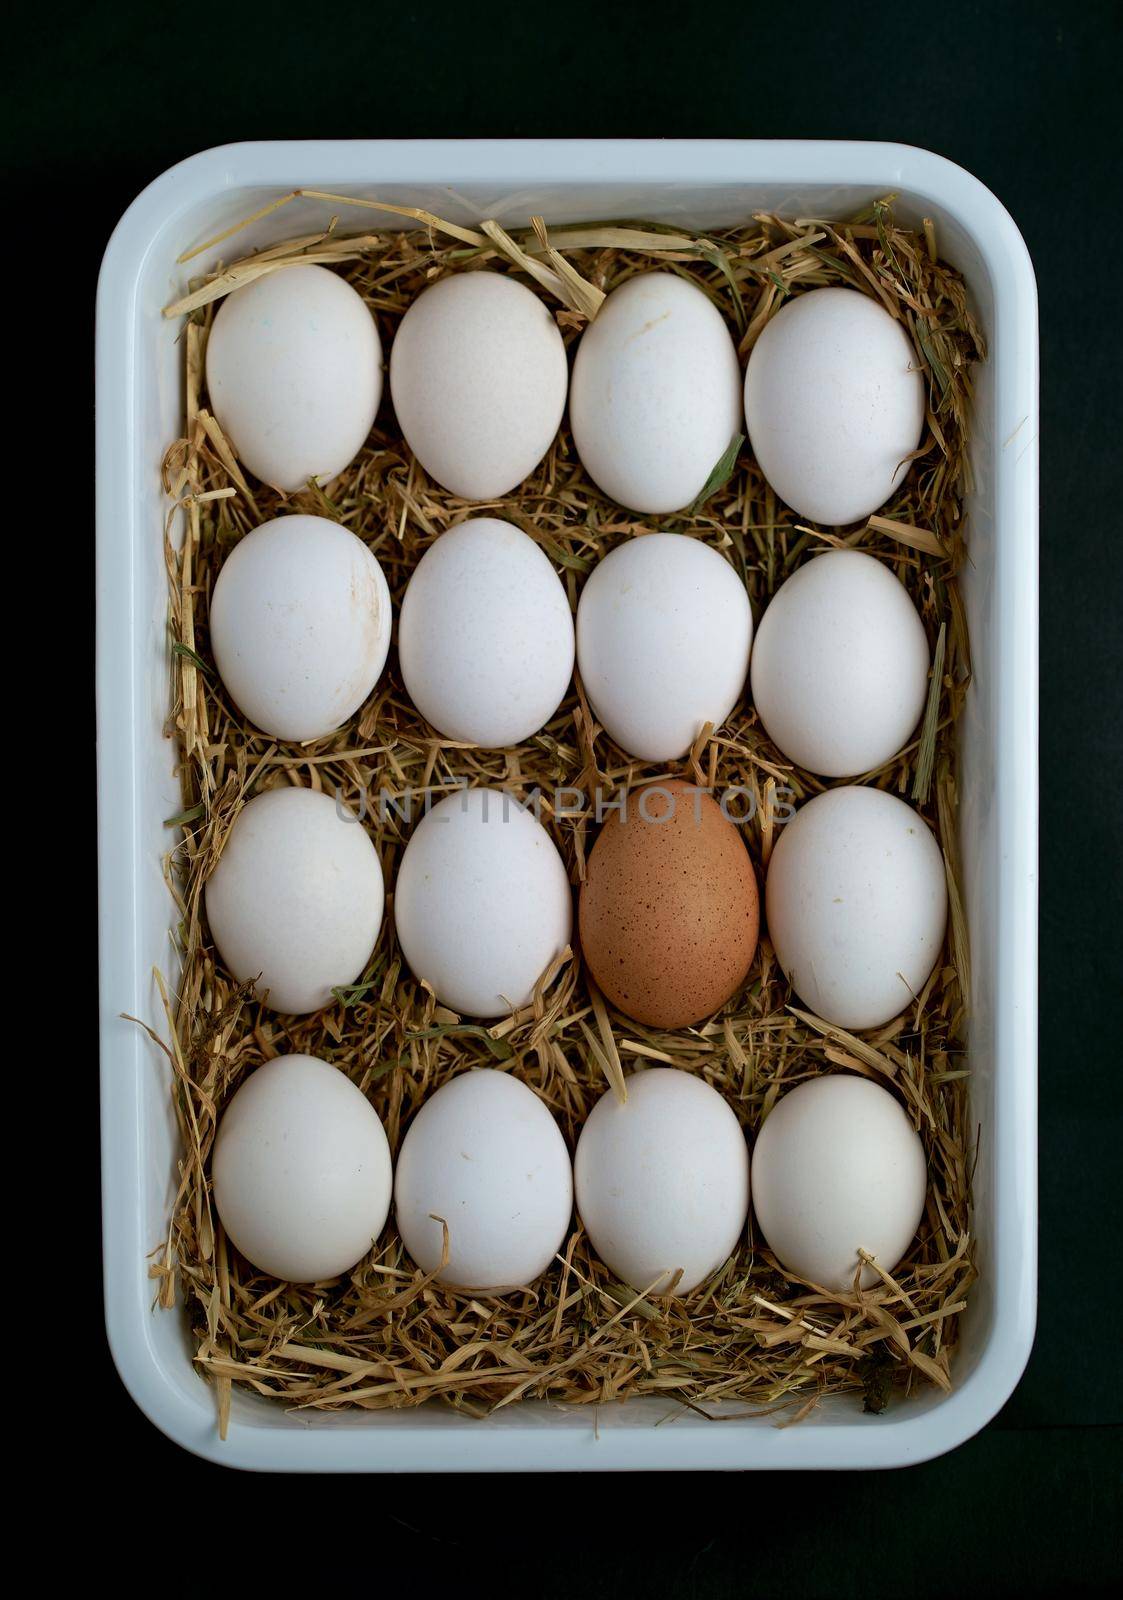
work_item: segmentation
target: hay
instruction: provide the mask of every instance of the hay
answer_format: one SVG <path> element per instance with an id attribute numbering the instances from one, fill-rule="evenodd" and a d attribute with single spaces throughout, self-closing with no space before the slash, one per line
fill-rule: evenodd
<path id="1" fill-rule="evenodd" d="M 168 1054 L 184 1152 L 169 1233 L 152 1266 L 162 1306 L 185 1300 L 199 1368 L 214 1380 L 223 1430 L 234 1383 L 297 1407 L 410 1407 L 437 1398 L 476 1416 L 532 1396 L 584 1406 L 645 1394 L 707 1414 L 767 1413 L 798 1421 L 827 1394 L 855 1390 L 879 1410 L 893 1391 L 923 1382 L 949 1387 L 957 1324 L 974 1273 L 968 1211 L 971 1154 L 962 1045 L 967 988 L 965 932 L 955 880 L 955 722 L 964 699 L 969 661 L 955 574 L 964 553 L 961 522 L 970 363 L 983 353 L 959 276 L 936 259 L 933 233 L 898 229 L 884 201 L 847 226 L 766 216 L 703 240 L 645 223 L 524 232 L 462 229 L 423 215 L 424 230 L 345 237 L 330 210 L 320 232 L 248 258 L 196 283 L 171 313 L 186 313 L 187 436 L 168 450 L 164 480 L 174 502 L 166 538 L 174 701 L 169 727 L 179 751 L 184 799 L 167 862 L 183 976 L 167 1007 Z M 282 745 L 246 725 L 225 695 L 210 654 L 206 611 L 216 572 L 238 538 L 283 510 L 323 513 L 357 532 L 378 557 L 397 603 L 422 551 L 461 517 L 492 511 L 524 528 L 551 557 L 575 606 L 584 576 L 610 547 L 652 528 L 675 529 L 719 548 L 746 582 L 757 617 L 775 588 L 813 550 L 840 545 L 873 550 L 904 580 L 943 659 L 917 738 L 868 781 L 920 802 L 944 849 L 956 912 L 945 953 L 924 993 L 894 1023 L 859 1039 L 794 1007 L 766 937 L 743 991 L 704 1025 L 666 1033 L 611 1013 L 568 954 L 543 980 L 530 1007 L 490 1028 L 456 1018 L 406 971 L 393 933 L 393 883 L 408 828 L 394 813 L 370 819 L 389 889 L 387 917 L 368 969 L 326 1012 L 305 1019 L 263 1011 L 217 964 L 202 914 L 201 890 L 240 807 L 253 791 L 291 783 L 339 791 L 353 804 L 380 789 L 444 794 L 465 780 L 543 793 L 543 817 L 578 882 L 596 829 L 589 812 L 554 818 L 548 800 L 557 785 L 610 790 L 666 772 L 623 756 L 597 727 L 578 685 L 541 733 L 514 750 L 481 752 L 435 736 L 403 693 L 395 655 L 367 704 L 340 733 L 301 747 Z M 737 440 L 690 512 L 642 520 L 606 500 L 583 474 L 565 427 L 536 473 L 510 497 L 471 506 L 428 482 L 396 434 L 386 404 L 358 460 L 332 483 L 286 497 L 244 478 L 202 392 L 205 335 L 220 293 L 297 258 L 334 264 L 371 305 L 387 347 L 399 317 L 421 289 L 445 271 L 527 265 L 571 343 L 606 292 L 634 272 L 660 266 L 698 283 L 720 308 L 744 355 L 790 292 L 842 283 L 874 296 L 905 324 L 923 360 L 929 400 L 925 439 L 902 489 L 867 527 L 840 533 L 802 527 L 777 501 Z M 263 1059 L 304 1050 L 341 1066 L 376 1106 L 395 1151 L 413 1112 L 443 1081 L 473 1065 L 500 1066 L 528 1082 L 554 1113 L 570 1145 L 607 1081 L 650 1061 L 696 1072 L 722 1092 L 751 1135 L 781 1092 L 820 1072 L 844 1068 L 887 1085 L 906 1107 L 928 1151 L 930 1183 L 923 1225 L 904 1263 L 870 1290 L 832 1295 L 790 1277 L 751 1234 L 716 1277 L 681 1300 L 650 1300 L 612 1280 L 575 1223 L 556 1264 L 528 1291 L 489 1299 L 447 1292 L 413 1269 L 390 1222 L 378 1246 L 348 1277 L 311 1288 L 278 1283 L 254 1271 L 225 1240 L 212 1205 L 207 1167 L 216 1124 L 232 1092 Z M 760 872 L 786 808 L 827 786 L 780 756 L 743 702 L 716 735 L 707 730 L 681 769 L 719 788 L 743 786 L 756 810 L 745 835 Z M 171 538 L 175 509 L 182 511 L 183 540 Z"/>

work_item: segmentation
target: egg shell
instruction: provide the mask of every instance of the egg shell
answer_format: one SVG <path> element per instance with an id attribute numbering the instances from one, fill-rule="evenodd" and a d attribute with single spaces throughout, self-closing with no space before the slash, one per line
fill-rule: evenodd
<path id="1" fill-rule="evenodd" d="M 377 682 L 387 659 L 391 635 L 391 602 L 387 583 L 377 559 L 357 536 L 334 522 L 312 515 L 289 515 L 265 523 L 244 537 L 233 549 L 220 570 L 209 607 L 211 645 L 220 676 L 232 699 L 249 721 L 276 738 L 297 741 L 316 739 L 334 731 L 362 705 Z"/>
<path id="2" fill-rule="evenodd" d="M 655 514 L 677 511 L 693 503 L 741 426 L 741 376 L 736 350 L 725 322 L 710 298 L 694 284 L 666 271 L 635 274 L 610 294 L 579 343 L 572 376 L 569 411 L 575 446 L 584 468 L 603 492 L 631 510 Z"/>
<path id="3" fill-rule="evenodd" d="M 402 602 L 399 626 L 399 657 L 406 690 L 421 714 L 444 736 L 489 748 L 503 748 L 531 737 L 552 717 L 568 689 L 574 665 L 574 622 L 566 593 L 551 562 L 530 536 L 511 524 L 493 517 L 466 521 L 445 532 L 427 550 L 411 576 Z"/>
<path id="4" fill-rule="evenodd" d="M 799 515 L 822 525 L 846 525 L 868 516 L 885 503 L 904 479 L 922 434 L 926 395 L 919 363 L 904 327 L 870 296 L 847 288 L 825 287 L 803 292 L 785 304 L 768 322 L 753 347 L 745 375 L 744 408 L 749 442 L 763 475 L 778 496 Z"/>
<path id="5" fill-rule="evenodd" d="M 471 501 L 503 496 L 523 481 L 542 460 L 557 434 L 567 398 L 568 374 L 565 347 L 552 313 L 536 295 L 509 275 L 487 271 L 467 271 L 443 277 L 416 298 L 401 321 L 390 354 L 390 386 L 396 417 L 409 447 L 429 475 L 454 494 Z"/>
<path id="6" fill-rule="evenodd" d="M 767 1244 L 791 1274 L 838 1293 L 851 1291 L 860 1265 L 859 1248 L 873 1256 L 885 1271 L 892 1272 L 908 1249 L 923 1215 L 927 1178 L 924 1146 L 900 1104 L 887 1090 L 866 1079 L 841 1073 L 805 1081 L 780 1098 L 763 1123 L 752 1155 L 752 1191 L 756 1219 Z M 861 1285 L 868 1288 L 880 1280 L 869 1264 L 861 1267 Z"/>
<path id="7" fill-rule="evenodd" d="M 779 588 L 760 621 L 753 647 L 750 673 L 752 700 L 766 732 L 786 758 L 814 773 L 836 778 L 874 771 L 900 751 L 918 724 L 925 703 L 930 657 L 926 632 L 908 592 L 887 565 L 860 551 L 833 550 L 804 563 Z"/>
<path id="8" fill-rule="evenodd" d="M 255 991 L 273 1011 L 303 1015 L 332 1003 L 332 987 L 350 985 L 364 969 L 377 939 L 384 905 L 383 873 L 373 842 L 359 818 L 331 794 L 287 786 L 251 798 L 237 816 L 204 892 L 211 933 L 224 963 L 237 982 L 253 982 Z"/>
<path id="9" fill-rule="evenodd" d="M 738 827 L 724 815 L 719 802 L 699 788 L 677 780 L 666 780 L 628 792 L 624 811 L 614 811 L 605 822 L 589 857 L 578 910 L 583 957 L 599 987 L 616 1007 L 634 1020 L 662 1028 L 680 1028 L 712 1014 L 744 984 L 756 949 L 759 924 L 759 897 L 753 866 Z"/>
<path id="10" fill-rule="evenodd" d="M 577 1210 L 596 1254 L 623 1282 L 636 1290 L 684 1295 L 716 1271 L 735 1249 L 745 1229 L 750 1193 L 750 1161 L 744 1135 L 729 1104 L 703 1079 L 677 1069 L 653 1068 L 626 1077 L 627 1102 L 621 1105 L 611 1089 L 598 1101 L 579 1136 L 574 1165 Z M 682 1275 L 671 1292 L 672 1276 L 681 1268 Z"/>
<path id="11" fill-rule="evenodd" d="M 313 477 L 325 483 L 353 461 L 373 426 L 382 392 L 382 351 L 377 325 L 362 298 L 342 277 L 320 265 L 280 268 L 227 295 L 216 315 L 206 345 L 207 390 L 213 412 L 243 465 L 265 483 L 285 492 L 299 490 Z"/>
<path id="12" fill-rule="evenodd" d="M 398 1157 L 395 1185 L 396 1219 L 406 1250 L 423 1272 L 436 1272 L 441 1283 L 471 1291 L 498 1293 L 529 1285 L 547 1269 L 566 1238 L 573 1206 L 572 1167 L 564 1139 L 549 1109 L 529 1087 L 505 1073 L 483 1068 L 450 1079 L 424 1102 L 405 1135 Z M 444 1233 L 440 1218 L 448 1225 L 448 1262 L 441 1268 Z"/>
<path id="13" fill-rule="evenodd" d="M 942 852 L 930 829 L 916 811 L 895 796 L 870 787 L 846 786 L 825 791 L 804 804 L 780 831 L 769 862 L 765 895 L 767 928 L 781 968 L 804 1005 L 818 1016 L 850 1030 L 882 1026 L 914 1003 L 939 957 L 947 921 L 947 886 Z"/>
<path id="14" fill-rule="evenodd" d="M 212 1160 L 215 1205 L 228 1237 L 256 1268 L 278 1278 L 301 1283 L 329 1279 L 356 1266 L 380 1235 L 388 1215 L 392 1186 L 392 1165 L 388 1141 L 378 1116 L 358 1087 L 337 1068 L 318 1058 L 299 1054 L 275 1058 L 256 1069 L 237 1090 L 220 1120 Z"/>
<path id="15" fill-rule="evenodd" d="M 448 795 L 417 823 L 404 852 L 395 886 L 394 915 L 401 950 L 416 979 L 427 981 L 443 1004 L 460 1013 L 486 1018 L 501 1016 L 528 1003 L 543 972 L 571 941 L 572 895 L 564 863 L 548 833 L 529 809 L 499 789 L 479 787 Z"/>
<path id="16" fill-rule="evenodd" d="M 707 720 L 719 729 L 738 702 L 748 671 L 752 633 L 752 611 L 744 585 L 733 567 L 710 546 L 678 533 L 658 533 L 632 538 L 609 553 L 591 572 L 579 600 L 576 629 L 578 670 L 595 715 L 611 738 L 627 753 L 649 762 L 675 761 L 687 753 Z"/>

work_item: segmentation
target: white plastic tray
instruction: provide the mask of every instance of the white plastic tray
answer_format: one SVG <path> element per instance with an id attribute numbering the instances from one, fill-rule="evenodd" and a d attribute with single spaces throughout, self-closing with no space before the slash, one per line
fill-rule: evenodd
<path id="1" fill-rule="evenodd" d="M 1033 1343 L 1036 1280 L 1037 366 L 1036 285 L 1026 248 L 1008 213 L 976 179 L 936 155 L 900 145 L 820 142 L 358 142 L 245 143 L 207 151 L 165 172 L 130 206 L 107 247 L 99 283 L 97 346 L 97 544 L 102 1141 L 106 1319 L 111 1350 L 127 1389 L 155 1424 L 186 1448 L 230 1465 L 267 1470 L 377 1471 L 883 1467 L 922 1460 L 952 1448 L 991 1419 L 1012 1391 Z M 213 1392 L 194 1369 L 183 1316 L 155 1310 L 145 1260 L 164 1234 L 174 1185 L 176 1145 L 164 1058 L 121 1013 L 159 1021 L 152 967 L 172 968 L 171 909 L 159 862 L 170 841 L 162 820 L 180 809 L 170 742 L 164 737 L 169 671 L 160 456 L 182 427 L 182 360 L 178 329 L 160 310 L 210 258 L 177 269 L 176 255 L 294 187 L 322 188 L 425 207 L 453 220 L 524 224 L 538 211 L 551 223 L 625 217 L 710 229 L 747 220 L 755 210 L 841 218 L 891 191 L 903 221 L 934 217 L 941 252 L 965 273 L 991 355 L 978 377 L 969 563 L 963 576 L 975 671 L 963 724 L 961 820 L 965 894 L 972 938 L 971 1119 L 982 1131 L 974 1194 L 981 1280 L 972 1291 L 949 1397 L 927 1386 L 876 1418 L 845 1397 L 786 1430 L 769 1420 L 709 1422 L 652 1399 L 574 1410 L 526 1402 L 479 1422 L 437 1407 L 385 1414 L 301 1413 L 237 1392 L 227 1441 L 218 1440 Z M 237 238 L 237 253 L 319 225 L 326 207 L 297 200 Z"/>

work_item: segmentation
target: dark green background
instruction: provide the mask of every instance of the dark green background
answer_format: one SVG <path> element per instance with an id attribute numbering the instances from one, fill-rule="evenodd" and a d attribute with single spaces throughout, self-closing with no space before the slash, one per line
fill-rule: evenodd
<path id="1" fill-rule="evenodd" d="M 89 344 L 96 265 L 114 221 L 141 187 L 174 161 L 210 145 L 247 138 L 445 136 L 829 137 L 903 140 L 939 151 L 979 175 L 1013 212 L 1037 264 L 1042 317 L 1042 673 L 1041 1294 L 1038 1342 L 1022 1385 L 985 1434 L 940 1462 L 886 1476 L 274 1482 L 233 1476 L 185 1457 L 141 1419 L 115 1379 L 99 1328 L 96 1217 L 87 1217 L 79 1286 L 89 1323 L 88 1390 L 68 1393 L 81 1418 L 69 1457 L 86 1510 L 113 1509 L 115 1560 L 173 1591 L 256 1579 L 276 1593 L 291 1589 L 307 1559 L 327 1583 L 385 1590 L 428 1581 L 549 1595 L 868 1595 L 1092 1593 L 1120 1574 L 1119 1214 L 1118 1208 L 1120 935 L 1120 468 L 1120 5 L 1115 3 L 743 4 L 682 7 L 543 5 L 521 5 L 108 6 L 28 8 L 7 44 L 5 149 L 19 159 L 6 223 L 10 252 L 44 223 L 77 255 L 55 401 L 90 416 Z M 208 1509 L 191 1529 L 177 1527 L 174 1506 L 189 1494 Z M 92 538 L 80 505 L 67 507 L 67 536 Z M 97 1116 L 92 1076 L 76 1115 Z M 104 1474 L 105 1440 L 118 1465 Z M 88 1045 L 96 1047 L 90 991 Z"/>

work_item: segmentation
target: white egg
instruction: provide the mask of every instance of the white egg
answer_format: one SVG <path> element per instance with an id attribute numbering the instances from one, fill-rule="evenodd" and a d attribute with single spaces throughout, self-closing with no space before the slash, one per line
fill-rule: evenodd
<path id="1" fill-rule="evenodd" d="M 574 364 L 569 409 L 575 446 L 586 472 L 605 493 L 631 510 L 656 514 L 680 510 L 695 500 L 741 425 L 741 378 L 737 354 L 729 330 L 712 301 L 697 286 L 667 271 L 634 275 L 611 293 L 581 338 Z"/>
<path id="2" fill-rule="evenodd" d="M 412 304 L 400 324 L 391 350 L 390 380 L 394 411 L 407 443 L 425 470 L 442 486 L 469 501 L 502 497 L 524 480 L 542 460 L 556 436 L 564 409 L 568 380 L 566 353 L 557 324 L 544 302 L 514 278 L 490 270 L 450 274 L 424 291 Z"/>
<path id="3" fill-rule="evenodd" d="M 941 850 L 926 822 L 905 802 L 876 788 L 848 786 L 826 791 L 802 805 L 781 831 L 770 859 L 766 883 L 766 925 L 780 966 L 802 1003 L 819 1017 L 848 1029 L 877 1028 L 908 1008 L 923 988 L 940 953 L 947 919 L 946 877 Z"/>
<path id="4" fill-rule="evenodd" d="M 757 1221 L 767 1244 L 788 1271 L 821 1287 L 840 1292 L 851 1290 L 860 1265 L 859 1248 L 875 1258 L 884 1270 L 891 1273 L 907 1251 L 922 1217 L 926 1190 L 926 1164 L 922 1143 L 898 1100 L 876 1083 L 851 1075 L 831 1075 L 803 1082 L 780 1099 L 764 1121 L 753 1152 L 752 1197 Z M 860 1268 L 863 1288 L 880 1280 L 869 1264 Z"/>
<path id="5" fill-rule="evenodd" d="M 206 353 L 207 392 L 215 416 L 244 466 L 264 482 L 287 493 L 302 488 L 312 477 L 324 483 L 349 465 L 365 442 L 377 413 L 382 387 L 381 344 L 376 323 L 362 298 L 343 278 L 319 265 L 280 268 L 231 293 L 222 303 L 209 334 Z"/>
<path id="6" fill-rule="evenodd" d="M 574 664 L 574 624 L 566 592 L 551 563 L 532 538 L 511 524 L 492 517 L 463 522 L 442 535 L 426 552 L 409 581 L 402 604 L 399 627 L 399 655 L 405 688 L 419 711 L 441 734 L 488 748 L 502 748 L 526 740 L 550 719 L 567 691 Z"/>
<path id="7" fill-rule="evenodd" d="M 612 1089 L 603 1095 L 589 1115 L 578 1141 L 574 1164 L 577 1210 L 595 1252 L 626 1285 L 641 1291 L 667 1293 L 676 1270 L 682 1272 L 673 1292 L 682 1295 L 694 1288 L 725 1262 L 743 1235 L 749 1203 L 750 1165 L 745 1137 L 728 1102 L 700 1077 L 675 1069 L 653 1068 L 626 1077 L 627 1101 L 621 1105 Z"/>
<path id="8" fill-rule="evenodd" d="M 336 523 L 311 515 L 289 515 L 267 522 L 243 537 L 224 562 L 213 591 L 210 610 L 211 644 L 221 679 L 239 709 L 256 726 L 274 737 L 296 741 L 316 739 L 335 730 L 361 706 L 375 685 L 386 661 L 391 635 L 391 602 L 387 583 L 376 558 L 357 536 Z"/>
<path id="9" fill-rule="evenodd" d="M 831 526 L 858 522 L 882 506 L 903 480 L 921 437 L 925 412 L 924 381 L 905 327 L 869 296 L 847 288 L 825 287 L 798 294 L 770 319 L 753 348 L 745 376 L 744 403 L 748 437 L 761 471 L 779 498 L 803 517 Z"/>
<path id="10" fill-rule="evenodd" d="M 581 679 L 597 718 L 621 749 L 648 762 L 679 759 L 689 750 L 707 720 L 720 728 L 741 695 L 748 669 L 753 618 L 745 586 L 731 565 L 711 547 L 681 534 L 661 533 L 634 538 L 616 548 L 598 564 L 586 582 L 577 611 L 577 660 Z"/>
<path id="11" fill-rule="evenodd" d="M 215 1205 L 228 1237 L 255 1267 L 277 1278 L 298 1282 L 316 1282 L 346 1272 L 360 1261 L 380 1235 L 388 1215 L 392 1186 L 391 1154 L 382 1124 L 366 1097 L 339 1069 L 318 1058 L 300 1054 L 278 1057 L 257 1068 L 235 1093 L 222 1117 L 215 1140 L 212 1162 Z"/>
<path id="12" fill-rule="evenodd" d="M 903 585 L 886 565 L 861 551 L 833 550 L 806 562 L 785 581 L 765 611 L 756 633 L 751 662 L 751 689 L 754 706 L 770 738 L 788 759 L 814 773 L 834 777 L 851 776 L 875 770 L 901 750 L 916 727 L 924 707 L 929 666 L 929 644 L 917 610 Z"/>
<path id="13" fill-rule="evenodd" d="M 538 978 L 571 941 L 572 895 L 563 860 L 541 823 L 511 795 L 492 788 L 472 788 L 447 796 L 419 821 L 403 855 L 395 888 L 394 915 L 401 950 L 414 976 L 428 983 L 442 1003 L 458 1012 L 485 1018 L 504 1015 L 530 1002 Z"/>
<path id="14" fill-rule="evenodd" d="M 306 1015 L 331 1003 L 333 987 L 349 985 L 362 973 L 377 940 L 384 904 L 383 874 L 375 846 L 359 818 L 331 794 L 287 786 L 254 797 L 237 816 L 205 891 L 206 911 L 214 941 L 226 967 L 238 982 L 253 982 L 257 994 L 274 1011 Z"/>
<path id="15" fill-rule="evenodd" d="M 406 1133 L 399 1154 L 394 1185 L 397 1226 L 409 1256 L 426 1274 L 440 1269 L 446 1223 L 450 1256 L 437 1276 L 444 1284 L 472 1291 L 501 1292 L 528 1286 L 547 1269 L 566 1237 L 573 1205 L 572 1167 L 564 1139 L 549 1109 L 529 1087 L 502 1071 L 472 1070 L 448 1081 L 424 1102 Z"/>

